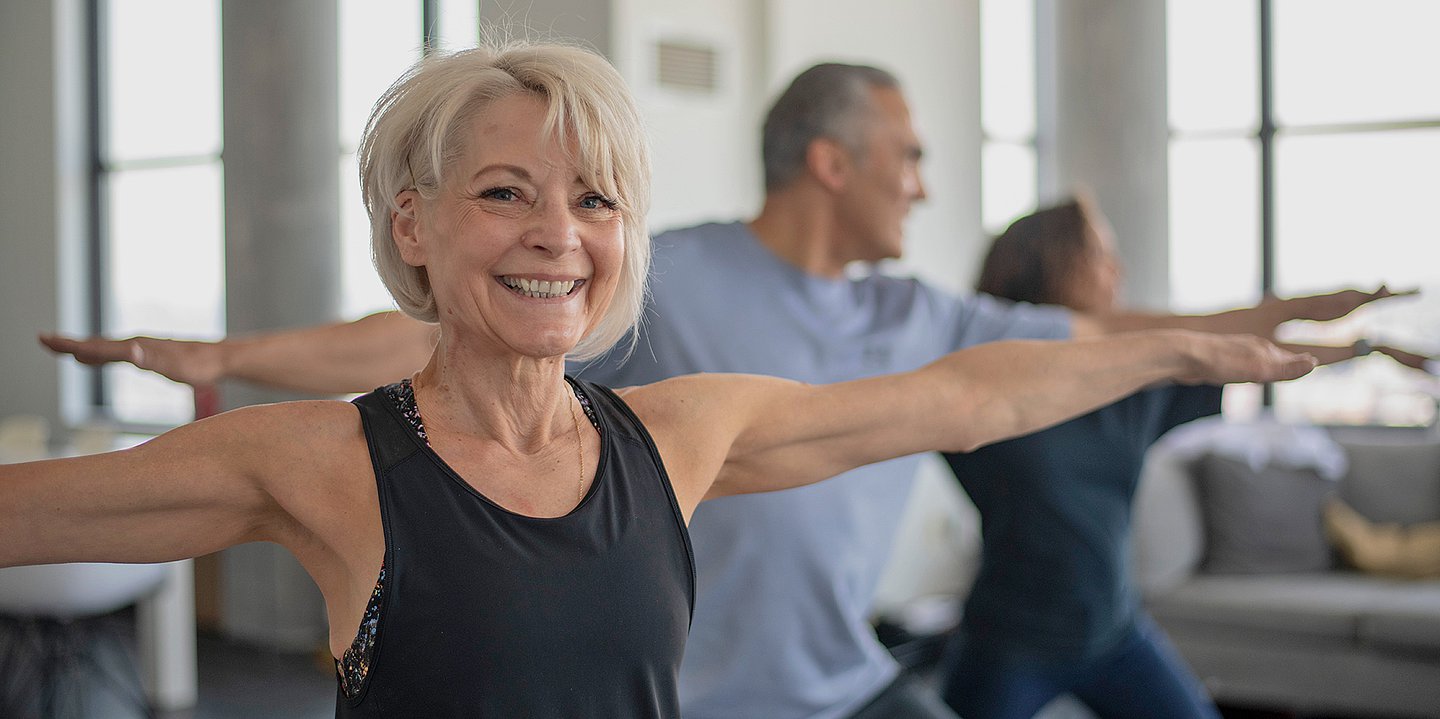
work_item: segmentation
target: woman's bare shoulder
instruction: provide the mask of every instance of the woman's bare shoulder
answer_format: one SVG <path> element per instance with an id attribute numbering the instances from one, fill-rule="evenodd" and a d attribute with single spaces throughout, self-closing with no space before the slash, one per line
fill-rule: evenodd
<path id="1" fill-rule="evenodd" d="M 359 413 L 351 403 L 337 400 L 303 400 L 254 405 L 239 408 L 197 421 L 192 426 L 214 432 L 234 433 L 238 438 L 251 434 L 272 441 L 275 436 L 288 437 L 299 443 L 305 443 L 358 436 L 361 427 Z"/>
<path id="2" fill-rule="evenodd" d="M 359 412 L 348 402 L 329 400 L 310 400 L 248 406 L 232 410 L 176 428 L 137 448 L 144 454 L 197 454 L 221 460 L 263 475 L 271 474 L 296 461 L 305 461 L 315 468 L 329 460 L 342 460 L 359 452 L 364 457 L 365 440 Z"/>

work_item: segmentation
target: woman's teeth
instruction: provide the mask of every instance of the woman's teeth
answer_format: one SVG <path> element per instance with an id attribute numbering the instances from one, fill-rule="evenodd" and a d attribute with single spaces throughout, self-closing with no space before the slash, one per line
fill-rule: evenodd
<path id="1" fill-rule="evenodd" d="M 502 283 L 528 297 L 541 298 L 550 298 L 568 295 L 578 283 L 574 280 L 562 281 L 533 280 L 522 278 L 502 277 Z"/>

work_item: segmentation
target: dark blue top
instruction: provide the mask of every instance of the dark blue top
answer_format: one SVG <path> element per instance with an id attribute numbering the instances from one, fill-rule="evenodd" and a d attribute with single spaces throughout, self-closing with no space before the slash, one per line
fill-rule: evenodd
<path id="1" fill-rule="evenodd" d="M 983 544 L 981 568 L 964 609 L 962 631 L 987 651 L 1022 660 L 1046 661 L 1090 658 L 1112 647 L 1136 617 L 1139 600 L 1127 574 L 1132 503 L 1147 448 L 1170 428 L 1220 411 L 1221 387 L 1167 386 L 1146 390 L 1053 428 L 946 458 L 980 512 Z"/>

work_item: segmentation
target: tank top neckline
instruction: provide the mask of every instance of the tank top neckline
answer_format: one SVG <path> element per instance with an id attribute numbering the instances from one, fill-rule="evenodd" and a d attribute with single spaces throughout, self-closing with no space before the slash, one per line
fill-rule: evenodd
<path id="1" fill-rule="evenodd" d="M 593 402 L 579 381 L 566 374 L 565 379 L 581 402 L 592 425 L 600 435 L 600 451 L 595 472 L 583 497 L 577 504 L 564 514 L 551 517 L 542 517 L 524 514 L 508 508 L 491 498 L 471 484 L 442 457 L 430 444 L 427 437 L 424 441 L 412 431 L 406 433 L 418 446 L 420 452 L 428 456 L 450 481 L 487 505 L 508 516 L 527 522 L 544 523 L 563 521 L 575 516 L 592 502 L 605 477 L 611 451 L 609 438 L 614 436 L 607 417 L 601 411 L 591 414 Z M 409 426 L 409 420 L 391 403 L 385 405 L 397 415 L 403 425 Z M 415 402 L 416 422 L 420 420 L 418 402 Z"/>

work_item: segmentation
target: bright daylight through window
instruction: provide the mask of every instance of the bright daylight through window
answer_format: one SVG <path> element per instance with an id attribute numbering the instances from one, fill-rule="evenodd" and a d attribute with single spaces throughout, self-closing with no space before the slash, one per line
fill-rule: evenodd
<path id="1" fill-rule="evenodd" d="M 1362 4 L 1337 0 L 1170 0 L 1168 7 L 1172 299 L 1177 310 L 1202 311 L 1258 301 L 1265 287 L 1282 296 L 1318 292 L 1346 286 L 1421 288 L 1422 298 L 1393 300 L 1360 311 L 1344 322 L 1282 327 L 1282 339 L 1344 345 L 1360 337 L 1433 353 L 1440 350 L 1440 218 L 1433 209 L 1440 194 L 1440 85 L 1434 78 L 1440 55 L 1433 33 L 1440 27 L 1440 4 L 1422 0 L 1379 0 Z M 1323 368 L 1306 379 L 1276 386 L 1275 411 L 1283 419 L 1342 424 L 1424 425 L 1434 421 L 1438 383 L 1377 356 Z"/>

